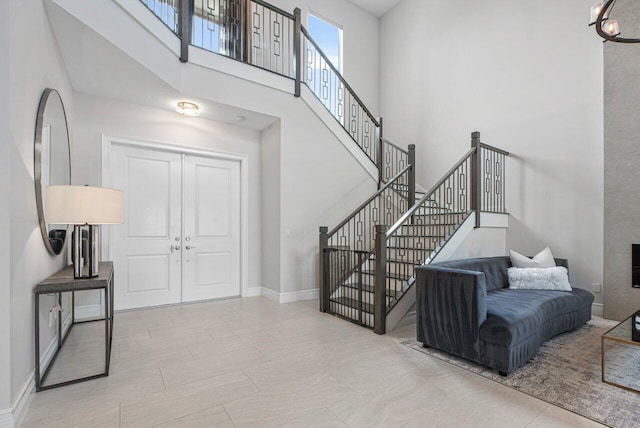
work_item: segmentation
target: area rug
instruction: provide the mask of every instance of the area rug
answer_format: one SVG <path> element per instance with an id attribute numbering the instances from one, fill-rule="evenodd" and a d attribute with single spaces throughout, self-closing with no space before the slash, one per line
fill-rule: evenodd
<path id="1" fill-rule="evenodd" d="M 439 359 L 557 406 L 615 428 L 640 427 L 640 394 L 624 390 L 601 382 L 601 335 L 614 326 L 615 322 L 595 318 L 578 330 L 560 335 L 546 342 L 532 360 L 506 377 L 499 376 L 496 372 L 469 361 L 455 357 L 431 348 L 425 348 L 414 339 L 401 343 L 422 353 Z M 623 380 L 619 375 L 618 381 L 637 382 L 640 375 L 640 352 L 632 347 L 626 346 L 614 348 L 611 354 L 614 358 L 624 357 L 624 365 L 631 377 Z M 611 355 L 608 347 L 606 355 Z"/>

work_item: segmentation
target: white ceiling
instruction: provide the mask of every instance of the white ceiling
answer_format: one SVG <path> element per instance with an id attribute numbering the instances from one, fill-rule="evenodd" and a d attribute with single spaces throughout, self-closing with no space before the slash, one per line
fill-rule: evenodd
<path id="1" fill-rule="evenodd" d="M 102 37 L 52 2 L 46 2 L 49 17 L 74 90 L 81 93 L 109 98 L 128 103 L 171 111 L 175 110 L 176 102 L 184 100 L 195 102 L 200 106 L 201 118 L 257 130 L 263 130 L 272 124 L 277 118 L 208 100 L 185 97 L 174 88 Z M 240 116 L 246 119 L 241 122 L 235 121 Z"/>
<path id="2" fill-rule="evenodd" d="M 402 0 L 348 0 L 352 3 L 356 5 L 362 9 L 378 17 L 381 17 L 392 8 Z"/>

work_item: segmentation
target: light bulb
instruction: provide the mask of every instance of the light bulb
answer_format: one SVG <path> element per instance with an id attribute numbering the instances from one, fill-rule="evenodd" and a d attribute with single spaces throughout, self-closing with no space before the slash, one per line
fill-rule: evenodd
<path id="1" fill-rule="evenodd" d="M 612 19 L 602 23 L 604 32 L 608 34 L 609 36 L 614 37 L 618 36 L 620 33 L 620 29 L 618 21 L 616 19 Z"/>
<path id="2" fill-rule="evenodd" d="M 603 7 L 603 2 L 599 2 L 597 3 L 591 7 L 591 18 L 590 23 L 593 24 L 597 21 L 597 19 L 601 12 Z"/>
<path id="3" fill-rule="evenodd" d="M 190 116 L 194 117 L 199 116 L 200 112 L 199 111 L 199 106 L 194 103 L 182 101 L 177 104 L 176 111 L 178 113 L 186 116 Z"/>

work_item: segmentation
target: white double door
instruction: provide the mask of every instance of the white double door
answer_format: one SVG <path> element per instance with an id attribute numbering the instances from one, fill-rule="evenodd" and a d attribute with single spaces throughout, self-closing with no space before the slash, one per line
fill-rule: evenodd
<path id="1" fill-rule="evenodd" d="M 115 264 L 115 309 L 128 309 L 237 296 L 240 292 L 240 163 L 235 161 L 189 155 L 134 146 L 113 144 L 111 152 L 111 178 L 113 186 L 125 192 L 125 221 L 124 225 L 110 226 L 110 254 Z"/>

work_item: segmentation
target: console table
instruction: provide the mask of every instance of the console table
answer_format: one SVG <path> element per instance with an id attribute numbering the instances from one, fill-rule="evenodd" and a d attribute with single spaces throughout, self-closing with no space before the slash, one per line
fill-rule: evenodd
<path id="1" fill-rule="evenodd" d="M 108 376 L 109 372 L 113 331 L 114 307 L 113 298 L 114 294 L 113 285 L 113 262 L 100 262 L 99 267 L 99 276 L 92 278 L 74 279 L 73 266 L 68 266 L 37 285 L 34 290 L 35 304 L 35 377 L 36 391 L 40 391 L 68 385 L 93 379 Z M 99 322 L 104 320 L 105 344 L 105 365 L 104 372 L 96 374 L 45 386 L 43 384 L 48 374 L 74 325 L 86 322 Z M 62 305 L 62 293 L 72 293 L 71 316 L 71 323 L 64 336 L 62 330 L 62 316 L 58 316 L 57 341 L 57 348 L 48 365 L 42 374 L 40 364 L 40 330 L 39 320 L 40 298 L 41 294 L 52 295 L 57 295 L 57 305 Z M 103 318 L 81 321 L 75 321 L 75 291 L 104 290 L 104 310 L 105 314 Z"/>

